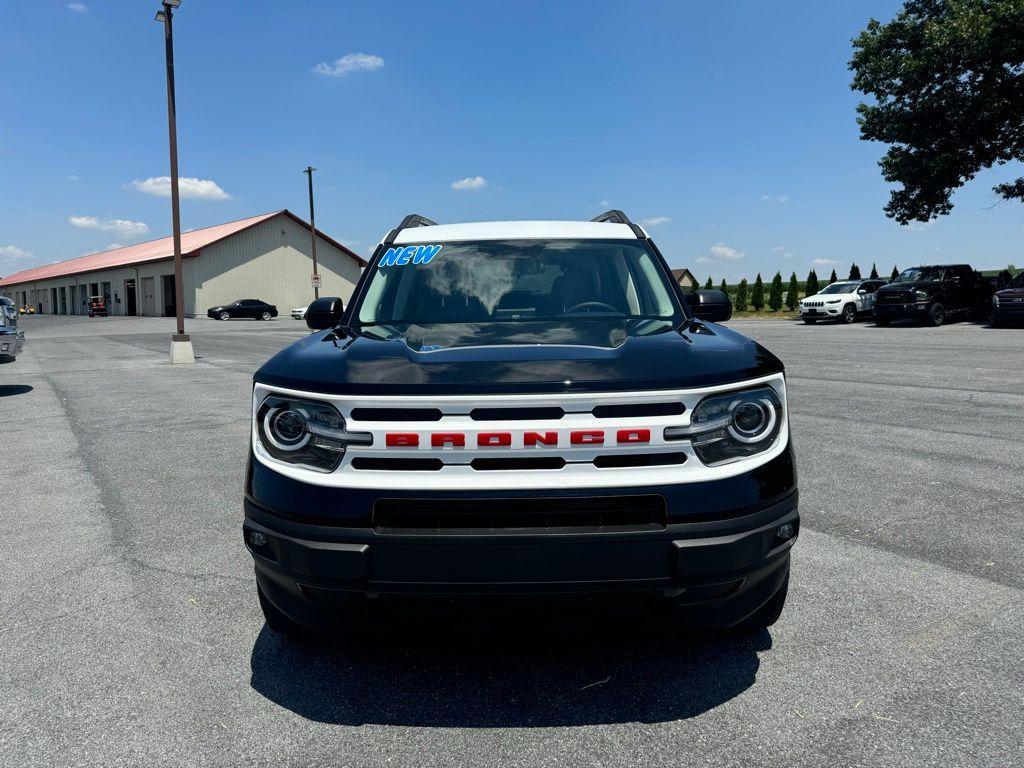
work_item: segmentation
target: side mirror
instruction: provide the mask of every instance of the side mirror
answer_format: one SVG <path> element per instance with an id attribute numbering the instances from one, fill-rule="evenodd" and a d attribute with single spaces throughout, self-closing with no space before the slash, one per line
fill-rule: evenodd
<path id="1" fill-rule="evenodd" d="M 693 292 L 689 298 L 689 306 L 695 317 L 713 322 L 720 322 L 729 320 L 732 316 L 732 304 L 727 294 L 718 289 L 706 289 Z"/>
<path id="2" fill-rule="evenodd" d="M 338 297 L 323 297 L 312 302 L 308 307 L 305 316 L 305 321 L 309 329 L 316 331 L 335 327 L 340 323 L 343 313 L 343 301 Z"/>
<path id="3" fill-rule="evenodd" d="M 865 295 L 869 292 L 864 288 L 858 288 L 857 293 L 861 295 Z"/>

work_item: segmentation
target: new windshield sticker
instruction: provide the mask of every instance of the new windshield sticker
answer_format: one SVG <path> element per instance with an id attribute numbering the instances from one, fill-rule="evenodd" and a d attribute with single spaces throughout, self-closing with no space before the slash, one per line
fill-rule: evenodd
<path id="1" fill-rule="evenodd" d="M 391 246 L 379 260 L 379 267 L 396 266 L 427 264 L 434 258 L 441 249 L 443 245 L 413 245 L 395 248 Z"/>

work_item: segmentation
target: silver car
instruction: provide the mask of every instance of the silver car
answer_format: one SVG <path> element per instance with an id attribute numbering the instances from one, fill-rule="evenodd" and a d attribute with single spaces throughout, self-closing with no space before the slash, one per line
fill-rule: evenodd
<path id="1" fill-rule="evenodd" d="M 22 352 L 24 345 L 24 332 L 17 329 L 18 313 L 13 301 L 5 297 L 0 297 L 0 362 L 12 362 L 18 353 Z"/>

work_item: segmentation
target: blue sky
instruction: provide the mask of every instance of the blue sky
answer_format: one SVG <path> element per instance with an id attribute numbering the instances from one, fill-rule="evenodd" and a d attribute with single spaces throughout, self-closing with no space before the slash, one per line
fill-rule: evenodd
<path id="1" fill-rule="evenodd" d="M 955 197 L 954 213 L 926 226 L 901 227 L 881 213 L 889 193 L 875 166 L 885 147 L 859 141 L 848 71 L 850 40 L 872 16 L 889 20 L 900 4 L 884 0 L 702 3 L 684 2 L 339 2 L 335 0 L 184 0 L 175 24 L 181 174 L 194 180 L 183 203 L 183 227 L 195 228 L 286 207 L 306 217 L 305 165 L 316 166 L 318 226 L 363 254 L 407 212 L 419 212 L 441 221 L 588 218 L 611 206 L 645 221 L 672 266 L 688 266 L 702 279 L 796 271 L 802 278 L 816 260 L 819 272 L 878 263 L 880 271 L 923 261 L 969 261 L 982 268 L 1024 263 L 1024 206 L 996 200 L 991 185 L 1020 176 L 1020 168 L 1006 167 L 983 174 Z M 170 209 L 158 178 L 168 174 L 162 31 L 153 18 L 157 0 L 5 0 L 0 7 L 0 274 L 170 233 Z"/>

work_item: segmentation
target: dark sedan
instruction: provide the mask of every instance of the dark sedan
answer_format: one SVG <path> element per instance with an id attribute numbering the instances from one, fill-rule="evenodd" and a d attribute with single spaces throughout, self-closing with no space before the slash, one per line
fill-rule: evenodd
<path id="1" fill-rule="evenodd" d="M 208 309 L 207 316 L 215 319 L 224 320 L 240 318 L 247 318 L 263 320 L 269 320 L 278 316 L 277 307 L 261 300 L 245 299 L 228 304 L 215 306 Z"/>
<path id="2" fill-rule="evenodd" d="M 1017 274 L 1015 278 L 1002 289 L 996 292 L 993 297 L 990 319 L 993 326 L 1024 323 L 1024 271 Z"/>

